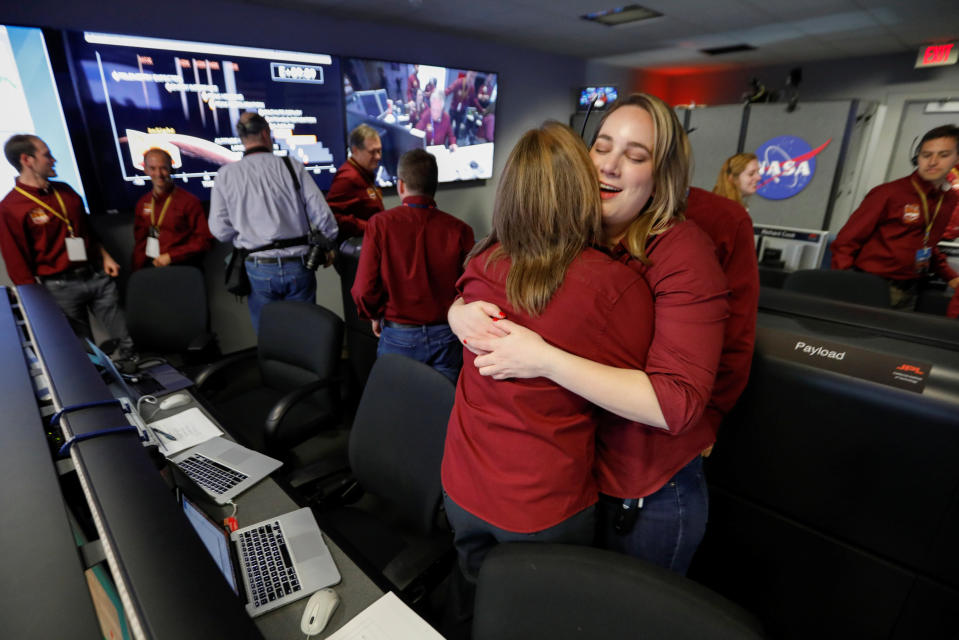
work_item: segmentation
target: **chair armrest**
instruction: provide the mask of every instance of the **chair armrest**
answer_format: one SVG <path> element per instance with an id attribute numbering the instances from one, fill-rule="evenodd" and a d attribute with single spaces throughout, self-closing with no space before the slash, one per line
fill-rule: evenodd
<path id="1" fill-rule="evenodd" d="M 339 384 L 343 381 L 337 377 L 333 377 L 306 384 L 286 394 L 274 405 L 267 417 L 265 424 L 265 439 L 268 444 L 276 437 L 280 426 L 286 415 L 294 406 L 312 393 L 333 385 Z"/>
<path id="2" fill-rule="evenodd" d="M 215 335 L 209 332 L 205 332 L 192 339 L 187 348 L 187 352 L 199 352 L 208 348 L 215 340 Z"/>
<path id="3" fill-rule="evenodd" d="M 240 363 L 257 357 L 257 349 L 234 354 L 207 366 L 197 375 L 194 381 L 196 390 L 200 391 L 205 384 L 212 378 Z"/>

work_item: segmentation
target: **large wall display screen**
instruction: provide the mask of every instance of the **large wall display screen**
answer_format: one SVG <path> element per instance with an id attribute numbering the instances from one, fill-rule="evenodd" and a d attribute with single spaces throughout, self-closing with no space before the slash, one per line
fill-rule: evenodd
<path id="1" fill-rule="evenodd" d="M 0 142 L 5 142 L 14 134 L 33 134 L 43 139 L 56 159 L 57 180 L 67 183 L 83 197 L 84 191 L 77 168 L 77 164 L 56 85 L 43 33 L 40 29 L 0 25 Z M 13 187 L 18 171 L 4 159 L 0 164 L 0 196 Z"/>
<path id="2" fill-rule="evenodd" d="M 497 78 L 495 73 L 471 70 L 363 59 L 345 59 L 343 63 L 346 118 L 348 131 L 365 122 L 378 131 L 383 144 L 383 159 L 376 180 L 382 187 L 395 183 L 397 162 L 401 154 L 413 148 L 424 148 L 437 157 L 441 182 L 492 178 Z"/>
<path id="3" fill-rule="evenodd" d="M 329 55 L 86 32 L 68 34 L 69 54 L 104 197 L 109 209 L 131 209 L 149 182 L 143 171 L 143 152 L 156 146 L 172 155 L 175 182 L 203 199 L 208 199 L 214 176 L 220 166 L 241 159 L 243 147 L 233 127 L 243 111 L 257 111 L 271 123 L 275 153 L 300 160 L 312 173 L 322 189 L 328 189 L 337 166 L 345 161 L 342 83 L 338 60 Z"/>

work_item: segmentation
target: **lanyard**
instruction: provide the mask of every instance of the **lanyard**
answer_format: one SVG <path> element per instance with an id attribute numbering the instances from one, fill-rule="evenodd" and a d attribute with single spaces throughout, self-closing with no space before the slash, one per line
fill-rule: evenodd
<path id="1" fill-rule="evenodd" d="M 404 203 L 404 207 L 405 206 L 413 208 L 430 209 L 434 208 L 434 205 L 425 204 L 419 203 L 415 203 L 409 202 L 411 203 Z"/>
<path id="2" fill-rule="evenodd" d="M 156 202 L 155 197 L 151 197 L 152 203 L 150 214 L 152 227 L 158 230 L 162 225 L 165 215 L 173 196 L 173 191 L 171 191 L 162 207 L 158 222 L 155 222 L 154 216 L 156 211 Z"/>
<path id="3" fill-rule="evenodd" d="M 53 192 L 59 204 L 62 213 L 58 212 L 49 205 L 35 197 L 18 186 L 15 186 L 15 190 L 50 212 L 56 217 L 66 223 L 70 236 L 74 237 L 75 235 L 72 224 L 67 216 L 66 208 L 59 193 L 53 188 Z"/>
<path id="4" fill-rule="evenodd" d="M 928 245 L 928 242 L 931 230 L 937 217 L 946 193 L 942 192 L 931 219 L 929 213 L 929 206 L 926 194 L 919 187 L 915 180 L 910 180 L 919 197 L 922 207 L 925 223 L 924 246 Z"/>

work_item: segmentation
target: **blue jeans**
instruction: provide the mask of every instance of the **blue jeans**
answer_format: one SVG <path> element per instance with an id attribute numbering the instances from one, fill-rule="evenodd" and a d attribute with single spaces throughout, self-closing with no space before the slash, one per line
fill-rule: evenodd
<path id="1" fill-rule="evenodd" d="M 291 261 L 280 264 L 270 263 L 259 263 L 251 258 L 245 264 L 252 290 L 248 298 L 248 304 L 254 331 L 258 334 L 260 314 L 263 306 L 271 302 L 285 300 L 295 300 L 316 303 L 316 281 L 315 274 L 306 268 L 301 261 Z"/>
<path id="2" fill-rule="evenodd" d="M 447 517 L 454 532 L 454 544 L 457 550 L 460 569 L 468 582 L 475 584 L 483 561 L 495 545 L 502 542 L 535 542 L 590 545 L 593 541 L 596 526 L 595 522 L 596 512 L 595 505 L 586 508 L 554 526 L 543 530 L 531 533 L 523 533 L 513 532 L 496 527 L 467 511 L 454 502 L 445 492 L 443 494 Z"/>
<path id="3" fill-rule="evenodd" d="M 458 339 L 446 324 L 411 328 L 400 328 L 383 326 L 377 348 L 377 356 L 387 353 L 396 353 L 422 362 L 432 367 L 444 375 L 455 384 L 463 362 L 462 347 Z"/>
<path id="4" fill-rule="evenodd" d="M 615 532 L 615 523 L 622 510 L 623 499 L 601 496 L 597 512 L 597 542 L 599 546 L 643 559 L 681 574 L 685 575 L 705 532 L 708 512 L 708 493 L 703 471 L 702 457 L 698 455 L 680 470 L 659 490 L 645 497 L 632 529 L 621 533 Z"/>

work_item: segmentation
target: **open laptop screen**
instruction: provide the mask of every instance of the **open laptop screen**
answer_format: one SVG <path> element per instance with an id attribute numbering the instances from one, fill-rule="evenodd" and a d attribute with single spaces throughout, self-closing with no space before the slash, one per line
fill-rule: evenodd
<path id="1" fill-rule="evenodd" d="M 239 593 L 231 555 L 229 535 L 226 530 L 218 525 L 193 503 L 181 494 L 181 505 L 184 513 L 235 593 Z"/>

